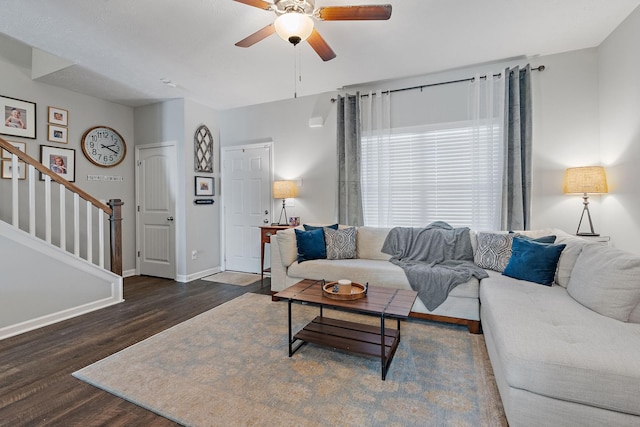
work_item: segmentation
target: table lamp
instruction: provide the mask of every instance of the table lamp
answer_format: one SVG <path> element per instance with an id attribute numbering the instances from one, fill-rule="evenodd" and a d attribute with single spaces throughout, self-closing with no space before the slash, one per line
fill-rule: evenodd
<path id="1" fill-rule="evenodd" d="M 564 193 L 570 194 L 573 193 L 583 193 L 583 210 L 577 230 L 576 235 L 583 236 L 599 236 L 599 234 L 594 232 L 592 221 L 588 207 L 588 194 L 603 194 L 608 193 L 608 189 L 605 170 L 603 166 L 589 166 L 585 167 L 581 167 L 567 168 L 565 173 L 564 184 Z M 586 211 L 590 228 L 590 232 L 580 232 L 580 227 Z"/>
<path id="2" fill-rule="evenodd" d="M 273 181 L 273 198 L 277 199 L 282 198 L 282 207 L 277 225 L 288 225 L 285 204 L 287 198 L 295 198 L 298 193 L 298 189 L 296 185 L 295 181 L 285 180 L 280 181 Z M 284 212 L 285 223 L 281 223 L 281 219 Z"/>

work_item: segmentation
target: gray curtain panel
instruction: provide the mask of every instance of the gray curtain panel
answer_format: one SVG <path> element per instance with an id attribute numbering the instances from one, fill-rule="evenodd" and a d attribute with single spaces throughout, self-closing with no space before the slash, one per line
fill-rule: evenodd
<path id="1" fill-rule="evenodd" d="M 505 178 L 503 182 L 503 205 L 502 226 L 504 230 L 525 230 L 530 228 L 531 175 L 532 141 L 531 75 L 530 64 L 522 69 L 516 67 L 505 70 L 505 125 L 504 129 L 505 147 Z"/>
<path id="2" fill-rule="evenodd" d="M 337 128 L 338 154 L 338 220 L 340 224 L 346 224 L 354 226 L 364 226 L 362 203 L 360 175 L 360 164 L 361 154 L 360 139 L 361 133 L 359 92 L 354 95 L 338 96 Z"/>

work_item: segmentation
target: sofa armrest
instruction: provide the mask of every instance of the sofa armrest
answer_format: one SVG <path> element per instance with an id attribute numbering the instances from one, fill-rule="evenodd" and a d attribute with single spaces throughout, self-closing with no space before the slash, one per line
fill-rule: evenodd
<path id="1" fill-rule="evenodd" d="M 278 292 L 284 290 L 286 287 L 286 279 L 287 267 L 283 266 L 278 240 L 275 234 L 270 237 L 271 275 L 271 291 Z"/>

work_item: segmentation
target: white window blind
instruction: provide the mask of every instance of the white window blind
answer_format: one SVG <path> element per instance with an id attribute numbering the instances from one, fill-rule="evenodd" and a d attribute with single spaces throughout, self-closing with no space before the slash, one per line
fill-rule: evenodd
<path id="1" fill-rule="evenodd" d="M 434 221 L 444 221 L 455 227 L 465 226 L 482 230 L 498 229 L 502 199 L 502 175 L 503 153 L 499 126 L 494 124 L 481 124 L 474 129 L 471 121 L 426 126 L 408 129 L 395 129 L 383 139 L 366 135 L 362 136 L 361 168 L 364 220 L 365 225 L 376 226 L 408 226 L 423 227 Z"/>

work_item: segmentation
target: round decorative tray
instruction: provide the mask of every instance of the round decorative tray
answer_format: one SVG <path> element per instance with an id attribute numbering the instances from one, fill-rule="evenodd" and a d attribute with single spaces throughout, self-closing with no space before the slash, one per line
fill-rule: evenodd
<path id="1" fill-rule="evenodd" d="M 351 284 L 351 289 L 349 293 L 344 292 L 340 291 L 336 292 L 334 290 L 338 283 L 336 280 L 332 282 L 327 282 L 323 287 L 323 292 L 324 296 L 332 299 L 341 300 L 353 300 L 363 298 L 366 296 L 367 289 L 366 286 L 359 283 L 353 282 Z"/>

